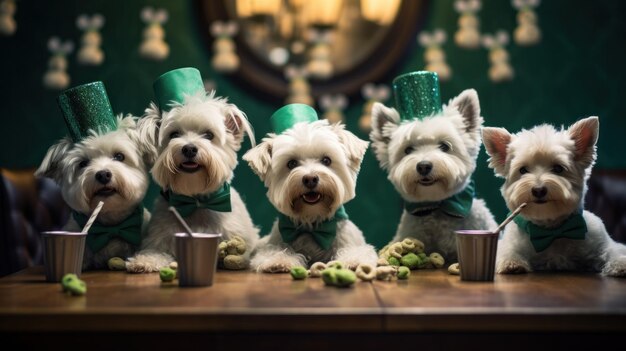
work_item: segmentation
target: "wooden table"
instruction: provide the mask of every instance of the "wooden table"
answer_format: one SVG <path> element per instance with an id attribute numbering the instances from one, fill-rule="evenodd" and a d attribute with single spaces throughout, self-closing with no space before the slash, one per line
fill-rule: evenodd
<path id="1" fill-rule="evenodd" d="M 204 345 L 209 341 L 217 348 L 233 349 L 234 345 L 254 345 L 254 349 L 288 347 L 296 349 L 324 349 L 330 346 L 355 346 L 360 350 L 428 342 L 441 348 L 494 342 L 511 343 L 506 349 L 537 349 L 537 340 L 545 338 L 562 346 L 597 346 L 602 342 L 621 340 L 626 334 L 626 279 L 607 278 L 596 274 L 566 273 L 537 273 L 522 275 L 497 275 L 494 282 L 464 282 L 442 270 L 415 270 L 408 281 L 390 281 L 358 282 L 351 288 L 326 287 L 320 279 L 293 281 L 288 274 L 264 274 L 218 271 L 213 287 L 181 288 L 174 283 L 161 283 L 158 274 L 134 274 L 100 271 L 82 273 L 88 287 L 87 296 L 72 297 L 61 292 L 60 284 L 46 283 L 42 267 L 34 267 L 0 279 L 0 335 L 22 345 L 41 346 L 65 340 L 68 336 L 92 346 L 96 337 L 99 346 L 110 350 L 118 345 L 117 338 L 130 338 L 144 346 L 158 348 L 170 342 L 180 346 L 182 334 L 186 343 Z"/>

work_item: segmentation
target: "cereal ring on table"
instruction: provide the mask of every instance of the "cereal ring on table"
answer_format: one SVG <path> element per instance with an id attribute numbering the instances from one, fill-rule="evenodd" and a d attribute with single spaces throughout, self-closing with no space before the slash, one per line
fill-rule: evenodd
<path id="1" fill-rule="evenodd" d="M 416 248 L 416 244 L 410 239 L 409 238 L 405 238 L 401 243 L 403 248 L 403 254 L 405 254 L 411 252 Z"/>
<path id="2" fill-rule="evenodd" d="M 387 253 L 389 248 L 390 244 L 386 244 L 388 245 L 385 245 L 382 249 L 378 251 L 378 255 L 381 256 L 386 253 Z"/>
<path id="3" fill-rule="evenodd" d="M 397 272 L 396 268 L 392 266 L 382 266 L 376 268 L 376 278 L 379 280 L 391 280 L 396 276 Z"/>
<path id="4" fill-rule="evenodd" d="M 371 281 L 375 279 L 376 277 L 376 269 L 370 265 L 366 264 L 359 264 L 356 270 L 356 274 L 358 278 L 364 281 Z"/>
<path id="5" fill-rule="evenodd" d="M 397 242 L 397 243 L 392 244 L 389 249 L 389 254 L 392 256 L 398 258 L 396 259 L 401 259 L 404 253 L 404 249 L 401 242 Z"/>
<path id="6" fill-rule="evenodd" d="M 382 258 L 382 257 L 377 260 L 377 266 L 388 266 L 389 264 L 388 260 L 386 259 L 388 258 Z"/>
<path id="7" fill-rule="evenodd" d="M 442 256 L 441 254 L 434 252 L 429 255 L 430 262 L 434 267 L 439 268 L 443 267 L 445 264 L 445 260 Z"/>
<path id="8" fill-rule="evenodd" d="M 323 262 L 316 262 L 311 265 L 311 266 L 309 270 L 309 276 L 314 278 L 321 277 L 321 272 L 327 268 L 327 265 Z"/>
<path id="9" fill-rule="evenodd" d="M 454 275 L 460 275 L 460 267 L 459 263 L 452 263 L 448 268 L 448 270 L 449 274 Z"/>
<path id="10" fill-rule="evenodd" d="M 403 240 L 404 241 L 410 241 L 413 243 L 414 247 L 412 252 L 418 254 L 424 252 L 424 250 L 425 246 L 423 242 L 415 238 L 411 237 L 408 237 Z"/>

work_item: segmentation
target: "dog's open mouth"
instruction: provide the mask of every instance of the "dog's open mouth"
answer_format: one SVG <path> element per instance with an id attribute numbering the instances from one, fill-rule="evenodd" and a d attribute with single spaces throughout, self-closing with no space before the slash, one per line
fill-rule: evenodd
<path id="1" fill-rule="evenodd" d="M 317 192 L 312 191 L 310 192 L 305 193 L 301 196 L 304 202 L 312 205 L 317 203 L 322 199 L 322 195 L 321 194 Z"/>
<path id="2" fill-rule="evenodd" d="M 537 199 L 539 200 L 534 200 L 533 203 L 538 204 L 544 204 L 548 202 L 547 200 L 543 199 Z"/>
<path id="3" fill-rule="evenodd" d="M 434 184 L 437 180 L 431 177 L 422 177 L 424 178 L 420 178 L 418 181 L 419 184 L 425 186 L 430 186 Z"/>
<path id="4" fill-rule="evenodd" d="M 179 167 L 182 171 L 189 173 L 192 173 L 198 171 L 201 167 L 198 163 L 191 161 L 188 161 L 181 163 Z"/>
<path id="5" fill-rule="evenodd" d="M 117 193 L 116 189 L 111 187 L 102 187 L 95 192 L 95 196 L 106 197 L 108 197 L 113 195 Z"/>

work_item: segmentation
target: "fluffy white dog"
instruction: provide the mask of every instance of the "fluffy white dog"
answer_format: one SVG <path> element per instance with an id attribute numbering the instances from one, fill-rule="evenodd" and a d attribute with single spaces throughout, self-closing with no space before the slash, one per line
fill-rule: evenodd
<path id="1" fill-rule="evenodd" d="M 357 177 L 368 142 L 359 139 L 340 124 L 329 125 L 327 120 L 318 120 L 314 110 L 307 105 L 295 104 L 282 107 L 289 108 L 296 106 L 296 113 L 311 113 L 314 121 L 296 123 L 281 134 L 270 133 L 260 144 L 246 153 L 243 157 L 268 188 L 267 197 L 280 213 L 269 234 L 259 241 L 251 262 L 252 268 L 259 272 L 287 272 L 294 266 L 307 266 L 315 262 L 341 261 L 353 270 L 361 263 L 375 265 L 377 257 L 373 246 L 367 244 L 361 231 L 347 216 L 342 205 L 354 198 Z"/>
<path id="2" fill-rule="evenodd" d="M 577 122 L 565 130 L 557 130 L 552 126 L 544 124 L 512 135 L 504 128 L 484 128 L 482 133 L 487 152 L 490 156 L 489 164 L 498 176 L 506 179 L 501 191 L 509 209 L 513 210 L 523 203 L 528 203 L 519 216 L 506 226 L 498 245 L 496 267 L 497 273 L 524 273 L 536 270 L 580 270 L 595 271 L 610 276 L 626 276 L 626 246 L 615 242 L 609 236 L 601 219 L 584 209 L 583 203 L 586 191 L 586 184 L 596 157 L 596 143 L 599 131 L 598 117 L 590 117 Z"/>
<path id="3" fill-rule="evenodd" d="M 138 249 L 151 214 L 141 204 L 149 184 L 149 178 L 144 158 L 148 151 L 143 146 L 136 128 L 136 118 L 118 116 L 117 121 L 117 129 L 104 133 L 99 133 L 93 130 L 83 139 L 76 143 L 68 136 L 50 148 L 35 175 L 50 177 L 58 183 L 62 191 L 62 196 L 74 212 L 63 229 L 71 231 L 80 231 L 100 201 L 105 202 L 96 221 L 89 231 L 83 262 L 83 269 L 98 269 L 107 267 L 108 260 L 113 257 L 128 258 Z"/>
<path id="4" fill-rule="evenodd" d="M 220 262 L 220 266 L 230 269 L 244 269 L 248 264 L 251 249 L 258 239 L 259 231 L 254 225 L 244 203 L 235 189 L 230 187 L 237 161 L 237 154 L 246 133 L 251 139 L 254 146 L 253 134 L 245 114 L 224 98 L 216 97 L 214 91 L 207 95 L 203 90 L 193 95 L 186 96 L 181 103 L 174 103 L 169 111 L 161 111 L 154 103 L 146 111 L 146 116 L 141 120 L 140 127 L 144 140 L 154 147 L 156 158 L 151 172 L 154 180 L 163 190 L 161 196 L 156 200 L 153 210 L 153 216 L 149 224 L 147 237 L 142 241 L 142 251 L 128 261 L 127 266 L 128 272 L 154 272 L 174 261 L 175 249 L 174 234 L 184 230 L 168 208 L 174 206 L 194 232 L 207 233 L 221 233 L 223 241 L 228 241 L 238 236 L 244 240 L 248 249 L 241 255 L 230 255 Z"/>
<path id="5" fill-rule="evenodd" d="M 372 111 L 372 131 L 370 135 L 373 148 L 382 168 L 388 171 L 388 178 L 406 203 L 396 233 L 391 242 L 396 242 L 410 236 L 421 240 L 429 251 L 441 253 L 447 262 L 454 262 L 457 258 L 455 230 L 464 229 L 495 229 L 497 225 L 490 211 L 483 200 L 474 198 L 474 187 L 471 177 L 476 167 L 476 161 L 481 145 L 479 130 L 483 122 L 480 112 L 479 100 L 475 90 L 470 89 L 464 91 L 439 112 L 419 118 L 402 118 L 396 109 L 386 107 L 379 102 L 374 105 Z"/>

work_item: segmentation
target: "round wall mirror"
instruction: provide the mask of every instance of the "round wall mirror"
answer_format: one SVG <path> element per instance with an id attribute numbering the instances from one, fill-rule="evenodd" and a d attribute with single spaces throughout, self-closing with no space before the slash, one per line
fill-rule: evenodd
<path id="1" fill-rule="evenodd" d="M 289 85 L 292 80 L 304 77 L 314 98 L 324 94 L 340 93 L 349 95 L 358 93 L 364 84 L 381 81 L 396 68 L 401 59 L 416 42 L 416 34 L 421 27 L 427 11 L 427 1 L 420 0 L 246 0 L 196 0 L 196 8 L 201 32 L 210 51 L 214 51 L 214 42 L 223 32 L 233 34 L 239 63 L 238 68 L 230 72 L 236 80 L 262 94 L 283 100 L 289 93 Z M 216 31 L 216 25 L 222 26 Z"/>

